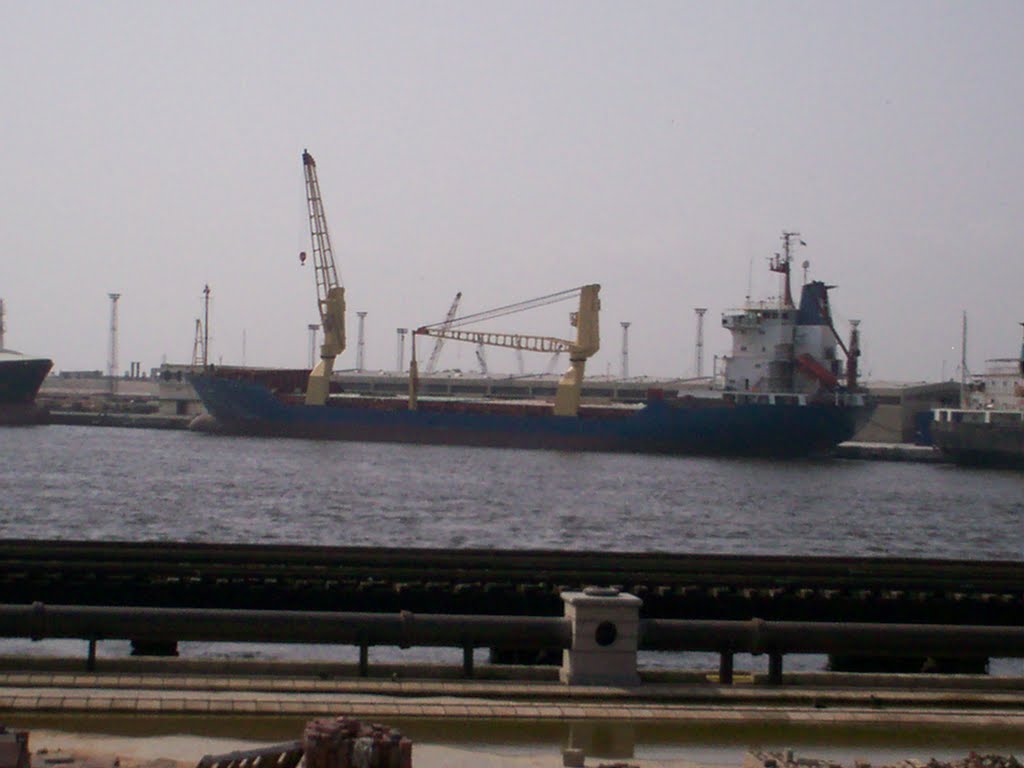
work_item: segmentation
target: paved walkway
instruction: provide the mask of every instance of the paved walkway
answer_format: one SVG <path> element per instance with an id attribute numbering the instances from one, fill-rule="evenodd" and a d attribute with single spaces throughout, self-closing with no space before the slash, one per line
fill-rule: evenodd
<path id="1" fill-rule="evenodd" d="M 957 728 L 1024 729 L 1024 690 L 983 690 L 911 687 L 879 689 L 797 686 L 686 684 L 647 684 L 632 688 L 567 686 L 556 683 L 470 680 L 448 681 L 402 681 L 371 679 L 319 679 L 190 675 L 94 674 L 28 672 L 0 672 L 0 719 L 8 713 L 41 714 L 295 716 L 307 717 L 345 715 L 379 722 L 390 719 L 515 721 L 758 724 L 951 726 Z"/>

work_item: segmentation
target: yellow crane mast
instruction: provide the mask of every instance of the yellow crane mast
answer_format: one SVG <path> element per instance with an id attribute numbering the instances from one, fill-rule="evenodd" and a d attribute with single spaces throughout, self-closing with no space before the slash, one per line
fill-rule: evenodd
<path id="1" fill-rule="evenodd" d="M 315 161 L 308 151 L 304 150 L 302 157 L 304 170 L 312 250 L 318 297 L 318 306 L 323 332 L 323 342 L 320 349 L 320 360 L 310 373 L 305 401 L 307 405 L 322 405 L 326 403 L 330 389 L 330 381 L 336 357 L 343 352 L 346 346 L 345 329 L 345 304 L 344 289 L 338 278 L 319 186 Z"/>
<path id="2" fill-rule="evenodd" d="M 568 352 L 571 366 L 561 378 L 557 387 L 554 408 L 555 415 L 574 416 L 578 414 L 581 387 L 587 360 L 599 350 L 599 285 L 592 284 L 538 298 L 416 329 L 413 334 L 413 354 L 415 354 L 415 338 L 419 335 L 527 351 L 553 353 Z M 579 299 L 579 310 L 570 314 L 570 322 L 576 329 L 576 340 L 568 340 L 555 337 L 481 331 L 461 330 L 457 326 L 483 321 L 565 300 L 577 295 Z M 410 399 L 411 407 L 415 407 L 415 386 L 413 382 Z"/>

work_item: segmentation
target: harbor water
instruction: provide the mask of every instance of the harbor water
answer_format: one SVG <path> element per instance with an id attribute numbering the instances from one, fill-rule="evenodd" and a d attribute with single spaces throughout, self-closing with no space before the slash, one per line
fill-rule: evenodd
<path id="1" fill-rule="evenodd" d="M 518 549 L 526 548 L 688 553 L 883 556 L 1024 560 L 1024 472 L 961 469 L 951 465 L 841 460 L 781 461 L 604 454 L 221 437 L 180 431 L 48 426 L 0 431 L 0 538 L 56 538 L 92 540 L 217 542 Z M 219 647 L 183 649 L 183 653 L 271 656 L 288 650 Z M 37 652 L 42 644 L 25 643 L 15 651 Z M 124 652 L 112 642 L 101 653 Z"/>

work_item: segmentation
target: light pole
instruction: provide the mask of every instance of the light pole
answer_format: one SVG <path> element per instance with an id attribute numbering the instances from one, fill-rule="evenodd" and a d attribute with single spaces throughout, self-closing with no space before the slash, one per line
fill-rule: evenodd
<path id="1" fill-rule="evenodd" d="M 621 369 L 621 378 L 624 380 L 629 378 L 628 351 L 628 332 L 631 322 L 627 321 L 621 321 L 622 333 Z"/>
<path id="2" fill-rule="evenodd" d="M 117 370 L 118 366 L 117 329 L 117 303 L 121 295 L 121 293 L 107 293 L 111 301 L 110 331 L 109 346 L 108 373 L 110 380 L 110 391 L 112 395 L 117 393 Z"/>
<path id="3" fill-rule="evenodd" d="M 702 378 L 703 374 L 703 348 L 704 344 L 703 337 L 703 321 L 707 308 L 695 308 L 697 318 L 696 362 L 696 378 Z"/>
<path id="4" fill-rule="evenodd" d="M 367 313 L 366 311 L 357 311 L 358 321 L 358 333 L 357 352 L 356 367 L 357 371 L 362 372 L 365 366 L 365 361 L 364 357 L 365 351 L 365 339 L 364 332 L 365 320 Z"/>

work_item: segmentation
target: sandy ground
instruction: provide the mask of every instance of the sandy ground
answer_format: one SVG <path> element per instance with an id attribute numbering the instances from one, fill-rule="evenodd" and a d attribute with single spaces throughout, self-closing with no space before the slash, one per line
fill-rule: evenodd
<path id="1" fill-rule="evenodd" d="M 63 759 L 74 758 L 74 763 L 90 768 L 101 768 L 114 765 L 115 759 L 120 768 L 193 768 L 203 756 L 264 747 L 266 743 L 185 735 L 141 737 L 70 733 L 46 730 L 31 730 L 29 744 L 33 757 L 33 768 L 44 768 L 49 761 L 56 768 L 66 768 Z M 563 755 L 556 749 L 510 754 L 489 752 L 482 748 L 464 748 L 413 743 L 413 768 L 561 768 Z M 699 768 L 697 763 L 684 760 L 644 760 L 631 758 L 624 762 L 639 768 Z M 613 764 L 621 761 L 587 758 L 587 768 Z M 738 762 L 731 768 L 740 768 Z"/>

